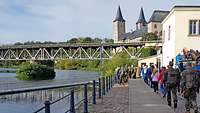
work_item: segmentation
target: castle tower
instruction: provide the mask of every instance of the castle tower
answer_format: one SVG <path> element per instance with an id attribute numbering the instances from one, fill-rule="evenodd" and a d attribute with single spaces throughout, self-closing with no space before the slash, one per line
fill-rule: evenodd
<path id="1" fill-rule="evenodd" d="M 125 20 L 123 18 L 120 7 L 119 5 L 116 17 L 114 21 L 113 22 L 113 37 L 114 43 L 118 43 L 119 41 L 120 36 L 125 33 Z"/>
<path id="2" fill-rule="evenodd" d="M 143 8 L 141 8 L 139 18 L 136 24 L 136 29 L 139 30 L 144 28 L 147 27 L 147 22 L 146 22 L 143 10 Z"/>

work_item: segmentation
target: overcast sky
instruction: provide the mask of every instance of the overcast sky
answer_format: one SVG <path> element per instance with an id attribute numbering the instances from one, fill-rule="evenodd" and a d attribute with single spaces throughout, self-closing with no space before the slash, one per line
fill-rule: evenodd
<path id="1" fill-rule="evenodd" d="M 88 36 L 91 37 L 108 38 L 112 38 L 112 22 L 115 17 L 117 10 L 118 5 L 120 5 L 124 19 L 126 20 L 126 32 L 128 32 L 132 29 L 135 29 L 135 23 L 138 19 L 140 8 L 143 7 L 146 19 L 148 21 L 154 9 L 169 10 L 175 5 L 200 5 L 200 0 L 0 0 L 0 44 L 5 44 L 17 42 L 32 41 L 65 41 L 71 38 L 78 37 L 84 37 Z"/>

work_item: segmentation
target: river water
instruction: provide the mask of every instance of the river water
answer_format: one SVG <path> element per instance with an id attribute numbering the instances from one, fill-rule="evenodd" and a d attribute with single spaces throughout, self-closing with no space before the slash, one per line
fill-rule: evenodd
<path id="1" fill-rule="evenodd" d="M 12 95 L 4 96 L 0 96 L 0 113 L 31 113 L 33 112 L 44 105 L 44 101 L 48 99 L 52 101 L 62 97 L 68 94 L 69 90 L 66 88 L 61 88 L 63 89 L 58 89 L 42 91 L 37 91 L 28 93 L 24 93 Z M 56 70 L 56 77 L 54 80 L 34 81 L 20 81 L 15 78 L 16 74 L 14 73 L 0 73 L 0 91 L 1 91 L 24 88 L 34 87 L 45 86 L 54 85 L 69 84 L 83 82 L 95 80 L 97 80 L 100 75 L 99 73 L 93 72 L 80 71 L 70 70 Z M 61 101 L 51 106 L 51 113 L 63 113 L 68 110 L 69 106 L 69 98 L 66 98 Z M 83 91 L 78 91 L 80 92 L 75 93 L 75 99 L 76 101 L 81 100 L 83 96 Z M 38 113 L 44 113 L 44 111 L 42 111 Z"/>

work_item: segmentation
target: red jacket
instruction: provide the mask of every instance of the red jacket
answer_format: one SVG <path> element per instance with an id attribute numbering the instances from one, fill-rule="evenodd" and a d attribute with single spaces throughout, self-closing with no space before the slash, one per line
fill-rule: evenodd
<path id="1" fill-rule="evenodd" d="M 161 85 L 163 82 L 164 74 L 164 70 L 161 70 L 158 76 L 158 81 Z"/>

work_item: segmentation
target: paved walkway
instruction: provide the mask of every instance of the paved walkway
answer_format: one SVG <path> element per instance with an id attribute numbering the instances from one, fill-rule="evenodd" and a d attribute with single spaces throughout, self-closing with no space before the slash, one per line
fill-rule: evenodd
<path id="1" fill-rule="evenodd" d="M 175 113 L 166 103 L 159 95 L 153 92 L 153 90 L 146 85 L 145 84 L 141 79 L 138 79 L 134 80 L 130 80 L 129 83 L 129 113 Z"/>
<path id="2" fill-rule="evenodd" d="M 101 99 L 98 99 L 97 101 L 97 105 L 93 105 L 90 109 L 91 112 L 89 113 L 128 113 L 128 85 L 123 86 L 115 85 L 109 92 L 108 94 Z"/>
<path id="3" fill-rule="evenodd" d="M 102 98 L 101 99 L 97 98 L 97 104 L 95 105 L 92 104 L 91 99 L 89 99 L 89 113 L 184 113 L 184 103 L 183 99 L 179 98 L 178 103 L 178 108 L 176 109 L 171 108 L 167 105 L 166 98 L 162 98 L 161 95 L 153 92 L 153 89 L 149 88 L 141 79 L 132 79 L 134 80 L 129 80 L 129 85 L 122 86 L 116 85 Z M 77 109 L 77 111 L 78 113 L 82 113 L 83 111 L 83 106 Z"/>
<path id="4" fill-rule="evenodd" d="M 97 103 L 98 104 L 94 105 L 92 103 L 90 98 L 89 107 L 89 113 L 128 113 L 128 85 L 122 86 L 120 86 L 116 84 L 107 94 L 100 99 L 97 96 L 98 100 L 97 98 Z M 78 113 L 82 113 L 83 109 L 82 107 L 78 109 L 77 110 Z"/>

